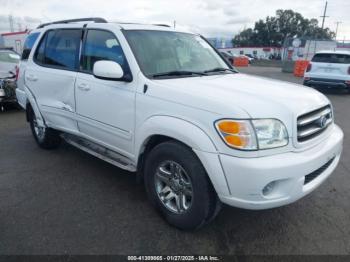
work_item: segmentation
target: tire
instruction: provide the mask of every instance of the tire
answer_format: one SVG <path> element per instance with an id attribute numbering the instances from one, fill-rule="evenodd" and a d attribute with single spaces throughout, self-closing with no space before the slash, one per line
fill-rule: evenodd
<path id="1" fill-rule="evenodd" d="M 144 171 L 146 192 L 151 203 L 158 210 L 168 223 L 182 230 L 196 230 L 213 220 L 220 210 L 221 204 L 204 168 L 200 161 L 190 148 L 184 145 L 174 141 L 170 141 L 157 145 L 146 157 L 145 167 Z M 181 195 L 182 201 L 179 201 Z"/>
<path id="2" fill-rule="evenodd" d="M 41 148 L 49 150 L 57 148 L 60 144 L 61 143 L 61 139 L 58 132 L 55 130 L 50 128 L 44 127 L 39 127 L 37 123 L 35 114 L 31 108 L 28 108 L 29 112 L 29 121 L 32 133 L 37 143 Z"/>

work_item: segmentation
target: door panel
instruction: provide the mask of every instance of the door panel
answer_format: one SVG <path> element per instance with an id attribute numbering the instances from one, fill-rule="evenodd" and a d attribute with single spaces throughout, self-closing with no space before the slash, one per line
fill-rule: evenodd
<path id="1" fill-rule="evenodd" d="M 75 118 L 75 84 L 79 59 L 79 54 L 82 31 L 81 29 L 61 29 L 59 30 L 49 30 L 41 40 L 34 56 L 34 61 L 29 62 L 25 74 L 25 84 L 36 98 L 38 105 L 47 125 L 54 128 L 70 132 L 77 132 L 78 130 Z"/>
<path id="2" fill-rule="evenodd" d="M 101 60 L 107 60 L 116 62 L 120 64 L 125 74 L 130 72 L 122 49 L 115 35 L 109 31 L 97 30 L 88 30 L 86 34 L 85 44 L 83 48 L 81 62 L 82 72 L 78 74 L 76 84 L 76 109 L 79 129 L 81 133 L 106 146 L 126 156 L 131 157 L 133 152 L 133 137 L 135 110 L 135 83 L 131 83 L 98 79 L 92 75 L 94 63 Z"/>
<path id="3" fill-rule="evenodd" d="M 91 75 L 79 73 L 76 84 L 76 108 L 78 116 L 79 129 L 83 133 L 106 144 L 123 151 L 122 153 L 130 153 L 132 150 L 132 132 L 134 124 L 134 112 L 135 108 L 134 104 L 135 98 L 135 94 L 128 84 L 119 82 L 102 80 L 97 79 Z M 83 89 L 78 87 L 83 85 Z"/>

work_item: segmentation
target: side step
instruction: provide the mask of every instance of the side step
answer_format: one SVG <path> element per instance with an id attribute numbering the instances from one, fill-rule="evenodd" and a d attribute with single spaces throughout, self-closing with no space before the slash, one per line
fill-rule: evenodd
<path id="1" fill-rule="evenodd" d="M 132 161 L 128 158 L 116 152 L 97 144 L 86 139 L 65 133 L 60 136 L 68 143 L 88 153 L 109 163 L 125 170 L 132 172 L 136 172 L 136 168 Z"/>

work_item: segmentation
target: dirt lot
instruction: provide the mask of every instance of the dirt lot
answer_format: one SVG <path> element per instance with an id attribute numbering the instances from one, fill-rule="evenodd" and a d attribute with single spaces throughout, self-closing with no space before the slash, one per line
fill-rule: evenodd
<path id="1" fill-rule="evenodd" d="M 261 211 L 248 211 L 225 206 L 215 221 L 201 231 L 189 233 L 176 230 L 163 221 L 147 202 L 143 186 L 135 183 L 134 175 L 123 171 L 65 144 L 56 151 L 44 151 L 38 148 L 31 135 L 23 112 L 15 110 L 0 113 L 0 254 L 194 254 L 315 254 L 350 254 L 350 138 L 350 94 L 326 94 L 334 104 L 336 121 L 342 128 L 345 134 L 344 152 L 342 160 L 335 173 L 319 188 L 312 194 L 294 204 L 277 209 Z M 255 74 L 300 83 L 300 79 L 279 72 L 277 68 L 250 67 L 240 71 L 250 74 Z"/>

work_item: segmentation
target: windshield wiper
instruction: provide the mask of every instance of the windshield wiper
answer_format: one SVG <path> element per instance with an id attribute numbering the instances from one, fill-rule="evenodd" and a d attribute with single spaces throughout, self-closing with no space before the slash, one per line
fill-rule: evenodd
<path id="1" fill-rule="evenodd" d="M 223 68 L 220 67 L 216 68 L 209 70 L 204 71 L 204 73 L 208 73 L 223 72 L 228 72 L 226 71 L 234 73 L 238 73 L 238 72 L 232 69 L 227 68 Z"/>
<path id="2" fill-rule="evenodd" d="M 171 72 L 159 73 L 151 75 L 149 76 L 153 78 L 154 78 L 170 76 L 190 76 L 195 75 L 204 76 L 208 75 L 204 72 L 186 71 L 169 71 Z"/>

